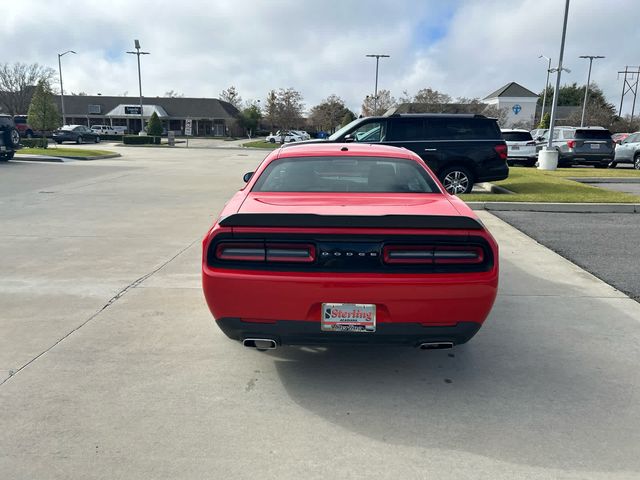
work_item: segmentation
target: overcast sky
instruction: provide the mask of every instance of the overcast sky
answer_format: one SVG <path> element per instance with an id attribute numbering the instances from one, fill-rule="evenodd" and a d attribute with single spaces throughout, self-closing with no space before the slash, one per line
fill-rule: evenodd
<path id="1" fill-rule="evenodd" d="M 72 49 L 79 54 L 62 57 L 65 92 L 111 95 L 138 95 L 136 57 L 123 52 L 131 50 L 136 37 L 151 55 L 142 57 L 142 79 L 144 96 L 161 96 L 170 89 L 191 97 L 217 97 L 222 89 L 234 84 L 244 99 L 264 99 L 270 89 L 293 87 L 303 94 L 307 109 L 333 93 L 340 96 L 358 113 L 363 96 L 374 92 L 375 60 L 364 56 L 372 52 L 392 55 L 380 61 L 379 88 L 390 89 L 394 97 L 429 86 L 454 96 L 482 97 L 512 80 L 538 93 L 544 86 L 546 61 L 536 58 L 541 54 L 558 59 L 564 0 L 399 0 L 389 1 L 217 0 L 213 1 L 21 0 L 3 9 L 3 25 L 0 29 L 0 62 L 42 63 L 57 69 L 57 53 Z M 571 73 L 562 75 L 562 83 L 586 83 L 588 60 L 578 59 L 579 55 L 604 55 L 608 58 L 595 62 L 591 79 L 603 88 L 608 99 L 618 107 L 622 85 L 616 71 L 640 63 L 640 31 L 637 27 L 639 0 L 571 0 L 565 62 Z"/>

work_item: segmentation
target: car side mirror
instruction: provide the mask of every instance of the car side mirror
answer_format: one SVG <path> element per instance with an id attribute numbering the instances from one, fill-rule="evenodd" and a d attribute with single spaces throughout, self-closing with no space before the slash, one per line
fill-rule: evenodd
<path id="1" fill-rule="evenodd" d="M 243 175 L 243 179 L 245 183 L 249 182 L 249 181 L 252 177 L 254 173 L 255 172 L 248 172 Z"/>
<path id="2" fill-rule="evenodd" d="M 355 141 L 355 139 L 352 134 L 346 134 L 343 140 L 345 142 L 351 142 Z"/>

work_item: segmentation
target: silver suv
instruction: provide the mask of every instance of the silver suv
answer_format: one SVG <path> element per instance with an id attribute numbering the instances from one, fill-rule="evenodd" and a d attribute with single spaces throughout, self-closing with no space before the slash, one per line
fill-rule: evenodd
<path id="1" fill-rule="evenodd" d="M 19 146 L 20 140 L 20 136 L 18 130 L 16 129 L 14 121 L 12 117 L 7 115 L 0 115 L 0 161 L 7 161 L 13 158 L 16 150 Z"/>
<path id="2" fill-rule="evenodd" d="M 637 132 L 630 135 L 621 142 L 621 144 L 616 146 L 614 161 L 609 165 L 613 168 L 619 163 L 632 163 L 635 169 L 640 170 L 640 132 Z"/>
<path id="3" fill-rule="evenodd" d="M 558 167 L 569 167 L 575 165 L 592 165 L 598 168 L 607 168 L 614 158 L 614 143 L 611 137 L 611 133 L 607 129 L 600 127 L 555 127 L 552 145 L 559 153 Z M 548 131 L 541 139 L 537 146 L 539 150 L 546 145 L 549 133 Z"/>

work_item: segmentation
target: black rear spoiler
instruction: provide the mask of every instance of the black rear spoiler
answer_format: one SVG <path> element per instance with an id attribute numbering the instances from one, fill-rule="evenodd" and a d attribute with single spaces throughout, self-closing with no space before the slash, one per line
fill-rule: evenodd
<path id="1" fill-rule="evenodd" d="M 294 214 L 259 214 L 248 213 L 230 215 L 219 222 L 220 226 L 229 227 L 301 227 L 308 228 L 312 227 L 331 228 L 405 228 L 428 229 L 465 229 L 474 230 L 483 229 L 482 224 L 475 219 L 463 216 L 411 215 L 388 215 L 374 216 L 340 215 Z"/>

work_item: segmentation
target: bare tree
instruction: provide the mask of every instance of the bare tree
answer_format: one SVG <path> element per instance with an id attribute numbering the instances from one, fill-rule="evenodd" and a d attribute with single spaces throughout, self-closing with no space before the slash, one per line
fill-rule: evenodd
<path id="1" fill-rule="evenodd" d="M 184 98 L 184 94 L 180 93 L 177 92 L 172 89 L 164 93 L 164 97 L 167 98 Z"/>
<path id="2" fill-rule="evenodd" d="M 281 88 L 276 95 L 276 122 L 281 128 L 286 129 L 292 128 L 297 125 L 302 123 L 302 112 L 304 107 L 303 98 L 300 92 L 292 88 L 285 89 Z"/>
<path id="3" fill-rule="evenodd" d="M 49 83 L 55 74 L 55 71 L 49 67 L 42 66 L 36 63 L 32 64 L 17 63 L 11 64 L 7 63 L 0 65 L 0 104 L 6 112 L 12 115 L 23 114 L 27 111 L 36 85 L 43 80 Z"/>
<path id="4" fill-rule="evenodd" d="M 364 116 L 381 115 L 391 108 L 397 105 L 397 100 L 390 94 L 392 93 L 388 90 L 383 89 L 378 91 L 377 103 L 373 95 L 368 95 L 364 100 L 362 104 L 362 115 Z"/>
<path id="5" fill-rule="evenodd" d="M 421 103 L 435 105 L 447 104 L 452 102 L 452 97 L 449 95 L 430 88 L 423 88 L 417 92 L 412 101 L 415 103 Z"/>
<path id="6" fill-rule="evenodd" d="M 237 90 L 233 85 L 228 88 L 222 91 L 219 96 L 221 100 L 225 101 L 231 104 L 239 110 L 243 109 L 242 108 L 242 99 Z"/>
<path id="7" fill-rule="evenodd" d="M 265 106 L 264 117 L 269 123 L 272 132 L 277 119 L 277 95 L 275 90 L 271 90 L 268 94 L 265 102 Z"/>

